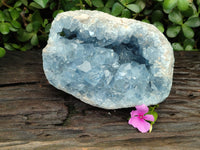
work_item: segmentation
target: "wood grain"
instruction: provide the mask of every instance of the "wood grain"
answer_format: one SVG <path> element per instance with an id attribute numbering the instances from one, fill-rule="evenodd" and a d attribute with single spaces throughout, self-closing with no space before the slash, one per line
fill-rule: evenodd
<path id="1" fill-rule="evenodd" d="M 136 149 L 143 150 L 150 149 L 155 150 L 160 149 L 164 150 L 169 149 L 189 149 L 194 150 L 200 148 L 200 52 L 176 52 L 175 55 L 176 60 L 175 64 L 173 85 L 170 96 L 163 102 L 157 110 L 159 117 L 157 122 L 153 127 L 153 133 L 142 134 L 127 124 L 127 119 L 132 108 L 113 110 L 106 110 L 90 106 L 63 92 L 56 89 L 49 84 L 44 75 L 42 68 L 41 50 L 33 50 L 25 52 L 9 52 L 4 58 L 0 59 L 0 149 L 5 150 L 11 149 L 16 150 L 30 149 L 43 150 L 53 150 L 57 149 L 66 150 L 84 150 L 109 149 L 107 150 Z"/>

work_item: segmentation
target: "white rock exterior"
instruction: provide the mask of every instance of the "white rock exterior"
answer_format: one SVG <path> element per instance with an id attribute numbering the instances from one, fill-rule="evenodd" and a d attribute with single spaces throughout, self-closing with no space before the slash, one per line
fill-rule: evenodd
<path id="1" fill-rule="evenodd" d="M 94 106 L 109 109 L 125 108 L 143 104 L 148 105 L 153 105 L 162 102 L 169 94 L 172 84 L 174 59 L 173 50 L 170 44 L 163 34 L 158 29 L 152 25 L 131 19 L 122 18 L 118 18 L 102 12 L 85 10 L 80 10 L 78 11 L 71 11 L 62 13 L 57 15 L 52 24 L 52 25 L 47 46 L 43 50 L 43 66 L 45 74 L 49 82 L 55 87 L 72 95 L 86 103 L 90 104 Z"/>

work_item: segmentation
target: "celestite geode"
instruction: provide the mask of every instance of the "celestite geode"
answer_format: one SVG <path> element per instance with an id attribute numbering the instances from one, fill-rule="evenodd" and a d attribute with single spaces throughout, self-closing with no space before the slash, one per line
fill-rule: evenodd
<path id="1" fill-rule="evenodd" d="M 99 107 L 107 109 L 113 109 L 131 107 L 142 104 L 149 105 L 160 103 L 168 96 L 172 85 L 172 81 L 174 60 L 173 50 L 169 42 L 159 30 L 152 25 L 131 19 L 122 18 L 118 18 L 102 12 L 85 10 L 80 10 L 78 11 L 70 11 L 59 14 L 54 20 L 51 28 L 47 46 L 43 50 L 43 66 L 45 74 L 49 82 L 55 87 L 72 95 L 86 103 Z"/>

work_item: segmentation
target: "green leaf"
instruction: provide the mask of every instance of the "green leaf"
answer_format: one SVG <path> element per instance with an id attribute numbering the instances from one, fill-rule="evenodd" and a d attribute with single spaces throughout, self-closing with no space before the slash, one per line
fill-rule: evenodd
<path id="1" fill-rule="evenodd" d="M 3 22 L 1 23 L 0 24 L 0 32 L 4 35 L 8 34 L 10 30 L 9 29 L 9 25 Z"/>
<path id="2" fill-rule="evenodd" d="M 5 24 L 7 25 L 10 31 L 16 32 L 18 29 L 17 29 L 10 24 L 11 23 L 6 22 Z"/>
<path id="3" fill-rule="evenodd" d="M 197 5 L 200 5 L 200 0 L 197 0 Z"/>
<path id="4" fill-rule="evenodd" d="M 195 45 L 195 40 L 193 39 L 188 39 L 184 40 L 184 46 L 186 49 L 186 46 L 191 45 L 193 48 Z"/>
<path id="5" fill-rule="evenodd" d="M 177 51 L 184 50 L 183 46 L 179 43 L 172 43 L 172 46 L 174 50 L 179 50 Z"/>
<path id="6" fill-rule="evenodd" d="M 31 44 L 34 46 L 38 45 L 39 41 L 38 43 L 38 39 L 37 34 L 34 34 L 31 39 Z"/>
<path id="7" fill-rule="evenodd" d="M 128 4 L 127 1 L 128 0 L 119 0 L 120 3 L 125 6 Z"/>
<path id="8" fill-rule="evenodd" d="M 21 26 L 21 25 L 18 21 L 14 20 L 11 21 L 12 26 L 16 28 L 20 28 Z"/>
<path id="9" fill-rule="evenodd" d="M 168 37 L 172 38 L 176 37 L 179 33 L 181 29 L 181 27 L 179 26 L 170 26 L 172 27 L 168 27 L 166 33 Z"/>
<path id="10" fill-rule="evenodd" d="M 26 41 L 30 40 L 33 35 L 33 33 L 30 33 L 25 31 L 21 29 L 21 30 L 18 31 L 18 34 L 17 39 L 22 42 L 26 42 Z"/>
<path id="11" fill-rule="evenodd" d="M 92 0 L 92 4 L 96 7 L 99 8 L 100 7 L 104 7 L 104 4 L 102 0 Z"/>
<path id="12" fill-rule="evenodd" d="M 129 4 L 135 2 L 137 0 L 126 0 L 127 4 Z"/>
<path id="13" fill-rule="evenodd" d="M 28 32 L 32 32 L 33 31 L 33 27 L 32 23 L 29 23 L 26 27 L 26 31 Z"/>
<path id="14" fill-rule="evenodd" d="M 191 45 L 187 45 L 185 48 L 186 51 L 192 51 L 193 50 L 193 46 Z"/>
<path id="15" fill-rule="evenodd" d="M 115 1 L 113 0 L 108 0 L 105 5 L 105 7 L 110 8 L 112 7 Z"/>
<path id="16" fill-rule="evenodd" d="M 17 29 L 11 25 L 10 27 L 9 25 L 9 30 L 13 32 L 17 32 L 19 30 Z"/>
<path id="17" fill-rule="evenodd" d="M 143 13 L 145 16 L 146 14 L 146 16 L 151 14 L 152 13 L 152 9 L 145 9 Z"/>
<path id="18" fill-rule="evenodd" d="M 4 17 L 5 21 L 11 21 L 12 19 L 8 10 L 9 9 L 5 9 L 4 8 L 3 13 L 5 17 L 5 19 Z"/>
<path id="19" fill-rule="evenodd" d="M 127 9 L 123 9 L 121 17 L 130 18 L 131 16 L 131 12 Z"/>
<path id="20" fill-rule="evenodd" d="M 155 110 L 158 106 L 159 105 L 154 105 L 156 106 L 149 107 L 149 110 L 147 114 L 153 115 L 154 119 L 153 123 L 152 121 L 151 124 L 151 125 L 155 124 L 156 120 L 157 122 L 158 114 Z"/>
<path id="21" fill-rule="evenodd" d="M 105 7 L 101 9 L 103 10 L 102 11 L 106 13 L 110 14 L 110 9 L 106 7 Z"/>
<path id="22" fill-rule="evenodd" d="M 47 4 L 49 1 L 50 0 L 34 0 L 34 2 L 35 2 L 41 6 L 43 8 L 45 8 Z"/>
<path id="23" fill-rule="evenodd" d="M 61 8 L 65 11 L 74 10 L 80 9 L 80 0 L 60 0 L 60 4 Z M 58 2 L 54 0 L 57 4 Z"/>
<path id="24" fill-rule="evenodd" d="M 33 31 L 36 32 L 38 32 L 41 26 L 41 24 L 37 21 L 33 22 L 32 23 Z"/>
<path id="25" fill-rule="evenodd" d="M 151 22 L 147 19 L 143 19 L 142 22 L 149 23 Z"/>
<path id="26" fill-rule="evenodd" d="M 171 12 L 170 12 L 168 17 L 170 21 L 172 21 L 174 23 L 181 25 L 183 21 L 181 13 L 177 10 L 176 9 L 174 10 Z"/>
<path id="27" fill-rule="evenodd" d="M 96 8 L 97 11 L 102 11 L 103 7 L 98 7 L 100 8 Z"/>
<path id="28" fill-rule="evenodd" d="M 193 13 L 194 15 L 196 11 L 195 6 L 190 5 L 188 9 L 186 11 L 182 11 L 182 13 L 185 17 L 189 17 L 193 15 Z"/>
<path id="29" fill-rule="evenodd" d="M 200 5 L 199 3 L 198 12 L 199 14 L 200 12 Z"/>
<path id="30" fill-rule="evenodd" d="M 31 49 L 33 47 L 30 43 L 26 43 L 23 47 L 20 48 L 21 51 L 25 51 Z"/>
<path id="31" fill-rule="evenodd" d="M 15 47 L 14 49 L 10 43 L 4 43 L 4 48 L 11 51 L 15 50 Z"/>
<path id="32" fill-rule="evenodd" d="M 44 21 L 42 25 L 43 27 L 47 26 L 45 25 L 48 24 L 48 20 L 46 19 L 44 19 Z"/>
<path id="33" fill-rule="evenodd" d="M 195 4 L 194 3 L 190 3 L 190 7 L 191 6 L 193 10 L 193 14 L 196 14 L 197 13 L 197 9 Z"/>
<path id="34" fill-rule="evenodd" d="M 112 9 L 111 14 L 115 16 L 116 16 L 120 15 L 122 11 L 124 8 L 120 3 L 116 2 L 113 6 Z"/>
<path id="35" fill-rule="evenodd" d="M 185 37 L 190 39 L 191 38 L 195 37 L 194 36 L 194 31 L 189 27 L 183 24 L 182 26 L 182 30 Z"/>
<path id="36" fill-rule="evenodd" d="M 152 112 L 157 108 L 160 106 L 158 104 L 150 107 L 149 108 L 149 112 L 148 113 Z"/>
<path id="37" fill-rule="evenodd" d="M 50 23 L 46 25 L 45 29 L 45 33 L 49 33 L 50 27 L 51 29 L 51 24 Z"/>
<path id="38" fill-rule="evenodd" d="M 177 0 L 164 0 L 163 7 L 165 12 L 168 13 L 175 7 L 176 7 L 177 3 Z"/>
<path id="39" fill-rule="evenodd" d="M 9 12 L 10 10 L 10 14 L 13 20 L 15 20 L 19 18 L 20 14 L 16 9 L 10 9 Z"/>
<path id="40" fill-rule="evenodd" d="M 22 12 L 22 9 L 18 7 L 16 8 L 15 8 L 19 13 Z M 27 8 L 26 10 L 28 10 Z"/>
<path id="41" fill-rule="evenodd" d="M 33 13 L 32 18 L 32 22 L 36 22 L 36 21 L 40 23 L 41 25 L 43 23 L 43 19 L 42 18 L 39 11 L 37 10 Z"/>
<path id="42" fill-rule="evenodd" d="M 5 21 L 5 17 L 4 13 L 0 10 L 0 21 L 3 21 L 1 22 Z"/>
<path id="43" fill-rule="evenodd" d="M 126 6 L 127 8 L 136 13 L 139 13 L 141 10 L 139 6 L 135 4 L 130 4 Z"/>
<path id="44" fill-rule="evenodd" d="M 161 32 L 163 33 L 164 31 L 164 27 L 162 23 L 160 22 L 154 22 L 153 25 L 157 27 L 160 31 Z"/>
<path id="45" fill-rule="evenodd" d="M 139 6 L 140 10 L 140 12 L 145 8 L 146 4 L 144 0 L 138 0 L 134 3 Z"/>
<path id="46" fill-rule="evenodd" d="M 23 47 L 20 48 L 21 51 L 24 51 L 29 50 L 27 48 L 23 46 Z M 31 45 L 31 44 L 30 43 L 30 45 Z"/>
<path id="47" fill-rule="evenodd" d="M 190 51 L 194 49 L 193 48 L 195 45 L 195 40 L 193 39 L 187 39 L 185 40 L 183 45 L 186 51 Z"/>
<path id="48" fill-rule="evenodd" d="M 154 111 L 150 113 L 152 114 L 150 115 L 153 115 L 154 119 L 155 120 L 151 123 L 152 125 L 156 123 L 154 122 L 156 122 L 158 117 L 158 113 Z"/>
<path id="49" fill-rule="evenodd" d="M 56 2 L 51 2 L 49 7 L 52 11 L 56 6 L 57 5 Z"/>
<path id="50" fill-rule="evenodd" d="M 4 48 L 0 47 L 0 57 L 1 59 L 4 55 L 5 57 L 6 52 Z"/>
<path id="51" fill-rule="evenodd" d="M 135 2 L 137 0 L 120 0 L 120 4 L 121 3 L 125 6 L 128 4 Z"/>
<path id="52" fill-rule="evenodd" d="M 177 6 L 180 11 L 186 11 L 189 7 L 189 2 L 190 4 L 189 0 L 178 0 Z"/>
<path id="53" fill-rule="evenodd" d="M 36 2 L 32 2 L 28 5 L 31 7 L 38 9 L 43 9 L 43 7 L 42 7 L 38 4 Z"/>
<path id="54" fill-rule="evenodd" d="M 21 0 L 22 3 L 26 6 L 28 6 L 28 1 L 26 0 Z"/>
<path id="55" fill-rule="evenodd" d="M 198 17 L 190 17 L 184 24 L 190 27 L 199 27 L 200 25 L 200 18 Z"/>
<path id="56" fill-rule="evenodd" d="M 16 49 L 19 49 L 21 46 L 17 44 L 13 43 L 11 43 L 11 46 Z"/>
<path id="57" fill-rule="evenodd" d="M 90 0 L 85 0 L 86 3 L 91 7 L 92 7 L 92 1 Z"/>
<path id="58" fill-rule="evenodd" d="M 14 8 L 20 7 L 22 4 L 22 2 L 21 1 L 18 1 L 14 4 Z"/>
<path id="59" fill-rule="evenodd" d="M 152 16 L 152 20 L 151 18 L 152 22 L 160 21 L 163 17 L 163 14 L 161 10 L 155 10 L 154 12 L 153 10 Z"/>
<path id="60" fill-rule="evenodd" d="M 54 19 L 57 15 L 58 14 L 64 12 L 63 10 L 57 10 L 53 12 L 53 17 Z"/>

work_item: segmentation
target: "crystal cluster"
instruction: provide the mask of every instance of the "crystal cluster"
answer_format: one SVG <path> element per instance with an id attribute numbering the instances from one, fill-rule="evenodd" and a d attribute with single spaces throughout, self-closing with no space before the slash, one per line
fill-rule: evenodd
<path id="1" fill-rule="evenodd" d="M 149 105 L 160 103 L 168 96 L 171 88 L 174 62 L 173 50 L 170 44 L 161 32 L 152 25 L 131 19 L 122 18 L 118 18 L 102 12 L 85 10 L 81 10 L 77 11 L 70 11 L 59 14 L 53 21 L 47 46 L 43 50 L 43 66 L 45 74 L 50 84 L 61 90 L 66 92 L 91 105 L 107 109 L 113 109 L 131 107 L 142 104 Z"/>

